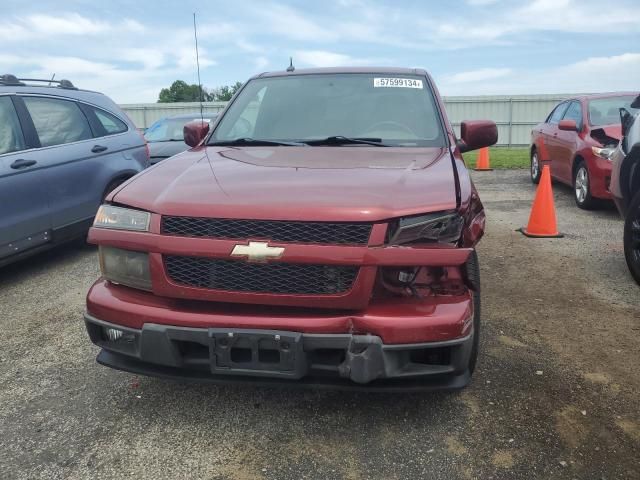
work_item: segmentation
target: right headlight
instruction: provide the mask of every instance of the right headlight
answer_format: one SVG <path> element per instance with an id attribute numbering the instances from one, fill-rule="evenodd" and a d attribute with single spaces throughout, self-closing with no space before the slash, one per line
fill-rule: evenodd
<path id="1" fill-rule="evenodd" d="M 120 284 L 134 288 L 151 291 L 152 287 L 149 263 L 149 253 L 126 250 L 108 246 L 99 246 L 99 257 L 102 274 L 104 278 L 116 284 Z"/>
<path id="2" fill-rule="evenodd" d="M 408 243 L 419 242 L 455 243 L 460 239 L 464 225 L 464 219 L 455 212 L 438 212 L 424 215 L 401 218 L 394 222 L 390 226 L 390 235 L 388 243 L 392 245 L 399 245 Z"/>
<path id="3" fill-rule="evenodd" d="M 94 220 L 93 226 L 99 228 L 139 231 L 147 232 L 149 229 L 151 214 L 144 211 L 107 205 L 100 206 Z"/>
<path id="4" fill-rule="evenodd" d="M 606 147 L 602 148 L 593 146 L 592 151 L 595 155 L 599 157 L 607 160 L 611 160 L 611 157 L 615 151 L 615 147 Z"/>

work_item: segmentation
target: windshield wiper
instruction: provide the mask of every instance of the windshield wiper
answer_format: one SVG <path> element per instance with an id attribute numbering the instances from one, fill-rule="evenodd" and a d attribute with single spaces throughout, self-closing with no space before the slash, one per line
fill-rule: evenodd
<path id="1" fill-rule="evenodd" d="M 330 136 L 323 139 L 311 140 L 305 140 L 304 142 L 308 145 L 313 146 L 332 145 L 363 144 L 381 147 L 389 147 L 390 145 L 383 143 L 381 138 L 366 138 L 364 137 L 352 138 L 340 135 L 335 136 Z"/>
<path id="2" fill-rule="evenodd" d="M 229 140 L 214 141 L 207 144 L 209 145 L 216 146 L 240 146 L 244 145 L 259 146 L 271 145 L 282 146 L 305 146 L 306 143 L 297 142 L 281 141 L 262 139 L 255 139 L 246 137 Z"/>

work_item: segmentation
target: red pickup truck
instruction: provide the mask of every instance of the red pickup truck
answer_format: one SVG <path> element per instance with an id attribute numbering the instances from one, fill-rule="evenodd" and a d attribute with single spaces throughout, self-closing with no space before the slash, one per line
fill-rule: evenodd
<path id="1" fill-rule="evenodd" d="M 211 127 L 197 121 L 185 126 L 185 141 L 193 148 L 142 172 L 111 193 L 97 215 L 88 240 L 98 245 L 102 276 L 88 291 L 85 319 L 90 339 L 102 349 L 96 360 L 106 366 L 142 374 L 203 381 L 297 382 L 306 384 L 378 389 L 399 388 L 461 388 L 468 383 L 476 362 L 480 329 L 480 280 L 475 246 L 483 234 L 486 215 L 460 153 L 493 144 L 498 138 L 493 121 L 464 121 L 457 139 L 431 77 L 424 70 L 392 68 L 288 70 L 255 76 L 244 85 Z"/>

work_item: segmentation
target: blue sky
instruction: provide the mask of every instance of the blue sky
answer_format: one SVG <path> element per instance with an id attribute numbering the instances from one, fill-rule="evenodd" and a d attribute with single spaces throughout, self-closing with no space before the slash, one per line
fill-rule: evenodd
<path id="1" fill-rule="evenodd" d="M 160 89 L 178 78 L 196 84 L 192 13 L 198 14 L 202 83 L 209 88 L 241 81 L 258 72 L 284 69 L 292 55 L 296 67 L 358 65 L 388 65 L 426 68 L 434 77 L 443 95 L 569 93 L 640 89 L 640 11 L 637 0 L 544 0 L 388 1 L 328 0 L 320 2 L 281 0 L 221 2 L 144 0 L 135 2 L 117 0 L 35 1 L 4 0 L 0 20 L 0 71 L 29 76 L 68 78 L 81 87 L 103 91 L 119 103 L 154 102 Z"/>

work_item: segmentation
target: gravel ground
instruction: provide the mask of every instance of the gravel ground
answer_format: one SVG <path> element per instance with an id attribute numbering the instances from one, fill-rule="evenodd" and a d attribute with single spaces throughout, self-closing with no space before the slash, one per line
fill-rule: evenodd
<path id="1" fill-rule="evenodd" d="M 479 249 L 483 279 L 483 333 L 480 363 L 471 385 L 462 392 L 433 394 L 373 394 L 180 384 L 113 371 L 93 362 L 98 350 L 88 341 L 82 320 L 85 292 L 98 275 L 95 249 L 84 246 L 67 246 L 0 270 L 0 477 L 15 479 L 137 478 L 272 479 L 458 478 L 501 479 L 527 478 L 590 479 L 640 478 L 640 373 L 640 292 L 625 268 L 622 246 L 622 223 L 613 209 L 586 213 L 575 208 L 569 188 L 554 186 L 562 239 L 528 239 L 513 231 L 526 222 L 534 189 L 523 170 L 474 173 L 474 177 L 487 208 L 488 232 Z"/>

